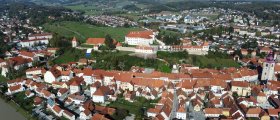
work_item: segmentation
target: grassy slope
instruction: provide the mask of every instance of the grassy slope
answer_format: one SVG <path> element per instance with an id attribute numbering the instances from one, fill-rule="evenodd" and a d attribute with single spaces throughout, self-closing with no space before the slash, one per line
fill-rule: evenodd
<path id="1" fill-rule="evenodd" d="M 71 49 L 66 51 L 65 50 L 64 54 L 60 56 L 53 61 L 54 63 L 59 64 L 71 62 L 75 62 L 79 60 L 81 58 L 85 58 L 85 50 Z"/>
<path id="2" fill-rule="evenodd" d="M 67 37 L 71 37 L 75 36 L 80 40 L 82 40 L 82 42 L 85 42 L 85 39 L 89 37 L 105 37 L 106 34 L 110 34 L 112 37 L 118 41 L 124 41 L 124 38 L 126 34 L 130 31 L 137 30 L 142 30 L 139 28 L 129 28 L 119 27 L 115 28 L 109 27 L 99 27 L 85 23 L 75 22 L 63 21 L 65 22 L 60 22 L 51 24 L 49 23 L 44 25 L 44 27 L 47 31 L 56 32 L 61 35 Z"/>

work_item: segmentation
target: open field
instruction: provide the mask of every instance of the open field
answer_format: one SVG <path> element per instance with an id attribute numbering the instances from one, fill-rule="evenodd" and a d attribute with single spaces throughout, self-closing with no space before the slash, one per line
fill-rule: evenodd
<path id="1" fill-rule="evenodd" d="M 79 22 L 75 22 L 63 21 L 64 22 L 48 23 L 43 26 L 44 28 L 45 29 L 50 32 L 55 32 L 62 36 L 64 36 L 68 38 L 73 38 L 71 37 L 76 36 L 79 41 L 83 43 L 86 41 L 86 38 L 91 37 L 105 37 L 107 33 L 108 34 L 112 36 L 112 38 L 116 39 L 116 40 L 121 42 L 124 41 L 125 36 L 129 31 L 140 30 L 142 29 L 140 28 L 130 28 L 118 27 L 114 28 L 110 27 L 100 27 L 84 23 Z"/>
<path id="2" fill-rule="evenodd" d="M 98 6 L 92 5 L 88 5 L 78 4 L 80 5 L 65 6 L 65 7 L 70 9 L 79 11 L 84 12 L 85 12 L 86 15 L 99 15 L 103 13 L 100 9 L 101 8 L 96 7 Z"/>

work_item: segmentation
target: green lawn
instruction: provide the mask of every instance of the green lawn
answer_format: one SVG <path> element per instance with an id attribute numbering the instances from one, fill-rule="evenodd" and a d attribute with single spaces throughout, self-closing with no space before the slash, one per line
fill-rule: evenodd
<path id="1" fill-rule="evenodd" d="M 81 47 L 89 48 L 93 48 L 93 45 L 83 44 L 81 44 Z"/>
<path id="2" fill-rule="evenodd" d="M 153 103 L 157 103 L 159 99 L 155 100 L 148 100 L 142 97 L 137 97 L 134 101 L 133 103 L 125 100 L 122 98 L 121 98 L 116 101 L 112 102 L 107 106 L 112 107 L 113 107 L 121 109 L 125 109 L 129 111 L 129 113 L 137 115 L 136 116 L 135 120 L 136 118 L 137 120 L 143 118 L 144 113 L 143 109 L 148 110 L 150 108 L 155 107 L 151 104 Z"/>
<path id="3" fill-rule="evenodd" d="M 160 51 L 157 53 L 157 57 L 165 60 L 170 64 L 177 64 L 182 62 L 180 61 L 184 61 L 184 63 L 191 64 L 198 66 L 202 68 L 215 68 L 232 67 L 237 67 L 241 66 L 227 55 L 223 53 L 221 53 L 209 52 L 209 54 L 204 56 L 200 55 L 188 55 L 188 53 L 186 52 L 164 52 Z"/>
<path id="4" fill-rule="evenodd" d="M 61 55 L 53 61 L 55 64 L 59 64 L 71 62 L 75 62 L 79 60 L 81 58 L 85 58 L 85 52 L 86 54 L 85 50 L 73 49 L 68 49 L 70 50 L 65 50 L 64 54 L 62 55 Z"/>
<path id="5" fill-rule="evenodd" d="M 110 34 L 112 37 L 113 38 L 120 42 L 124 41 L 125 35 L 130 31 L 143 30 L 140 28 L 130 28 L 118 27 L 114 28 L 110 27 L 100 27 L 84 23 L 76 22 L 62 21 L 64 22 L 48 23 L 44 25 L 44 29 L 50 32 L 55 32 L 62 36 L 64 36 L 70 38 L 74 36 L 76 36 L 78 40 L 80 40 L 82 43 L 86 41 L 86 38 L 91 37 L 105 37 L 106 34 Z"/>
<path id="6" fill-rule="evenodd" d="M 211 58 L 204 56 L 196 56 L 196 58 L 193 58 L 192 56 L 192 62 L 193 64 L 202 68 L 216 68 L 231 67 L 239 67 L 240 65 L 238 63 L 231 59 L 223 58 Z"/>

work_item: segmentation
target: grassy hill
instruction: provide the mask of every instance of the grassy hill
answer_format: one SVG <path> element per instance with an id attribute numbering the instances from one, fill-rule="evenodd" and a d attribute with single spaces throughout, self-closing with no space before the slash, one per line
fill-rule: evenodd
<path id="1" fill-rule="evenodd" d="M 100 27 L 84 23 L 79 22 L 75 22 L 63 21 L 64 22 L 48 23 L 43 25 L 44 29 L 49 32 L 57 33 L 62 36 L 69 38 L 71 38 L 74 36 L 76 36 L 78 40 L 83 43 L 84 42 L 85 42 L 87 38 L 92 37 L 105 37 L 107 33 L 108 34 L 112 36 L 112 38 L 116 39 L 116 40 L 121 42 L 125 40 L 124 39 L 125 36 L 129 31 L 142 30 L 141 28 L 130 28 L 118 27 L 114 28 L 110 27 Z"/>

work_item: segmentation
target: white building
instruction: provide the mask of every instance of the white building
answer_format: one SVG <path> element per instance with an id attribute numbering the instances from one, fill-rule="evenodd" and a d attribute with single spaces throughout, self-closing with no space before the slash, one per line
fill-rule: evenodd
<path id="1" fill-rule="evenodd" d="M 39 68 L 29 68 L 31 69 L 27 69 L 26 72 L 26 78 L 32 79 L 34 75 L 43 75 L 43 69 Z"/>
<path id="2" fill-rule="evenodd" d="M 152 31 L 133 31 L 129 33 L 125 36 L 125 43 L 127 43 L 129 45 L 148 45 L 153 44 L 153 43 L 155 39 L 155 33 Z"/>
<path id="3" fill-rule="evenodd" d="M 46 72 L 44 76 L 44 81 L 48 83 L 52 83 L 52 82 L 61 80 L 61 72 L 55 68 L 52 68 L 52 69 Z"/>
<path id="4" fill-rule="evenodd" d="M 25 90 L 23 86 L 21 85 L 14 85 L 16 86 L 11 86 L 8 88 L 8 92 L 7 92 L 9 95 L 20 92 Z"/>
<path id="5" fill-rule="evenodd" d="M 37 39 L 49 39 L 53 38 L 52 34 L 50 33 L 43 33 L 39 34 L 35 34 L 28 36 L 29 41 L 30 40 Z"/>
<path id="6" fill-rule="evenodd" d="M 80 85 L 75 81 L 71 83 L 70 88 L 70 94 L 77 93 L 75 92 L 80 92 Z"/>
<path id="7" fill-rule="evenodd" d="M 153 47 L 149 46 L 136 46 L 135 51 L 136 53 L 140 53 L 151 54 L 155 53 L 155 51 Z"/>
<path id="8" fill-rule="evenodd" d="M 104 103 L 106 98 L 105 97 L 105 96 L 102 90 L 100 89 L 98 89 L 98 90 L 93 93 L 95 94 L 92 94 L 92 101 L 95 102 L 100 103 Z"/>
<path id="9" fill-rule="evenodd" d="M 42 39 L 37 39 L 27 40 L 23 40 L 18 43 L 23 47 L 31 47 L 36 45 L 37 44 L 43 44 L 47 45 L 49 42 L 49 40 L 45 38 L 40 38 Z"/>
<path id="10" fill-rule="evenodd" d="M 181 105 L 183 106 L 180 106 L 178 110 L 177 109 L 176 117 L 177 119 L 186 120 L 186 114 L 185 105 Z"/>
<path id="11" fill-rule="evenodd" d="M 263 64 L 263 68 L 262 73 L 261 80 L 265 81 L 270 80 L 275 80 L 274 70 L 275 64 L 274 58 L 272 53 L 270 53 L 266 58 L 266 60 Z"/>

